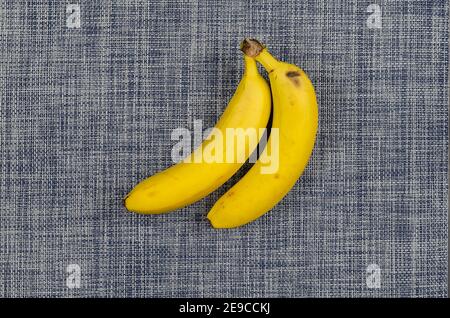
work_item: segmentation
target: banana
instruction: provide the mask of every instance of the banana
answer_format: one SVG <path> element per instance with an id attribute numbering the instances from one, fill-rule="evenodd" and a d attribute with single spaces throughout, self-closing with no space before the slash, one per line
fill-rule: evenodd
<path id="1" fill-rule="evenodd" d="M 184 160 L 142 181 L 134 187 L 124 200 L 125 207 L 130 211 L 147 214 L 157 214 L 177 209 L 198 201 L 225 183 L 242 165 L 258 144 L 253 144 L 247 139 L 242 143 L 234 146 L 232 160 L 214 161 L 198 160 L 195 158 L 201 158 L 207 149 L 211 149 L 214 138 L 210 135 Z M 245 71 L 235 93 L 215 126 L 215 130 L 226 136 L 227 128 L 258 129 L 265 129 L 269 119 L 271 108 L 271 97 L 269 85 L 258 72 L 255 60 L 245 55 L 244 59 Z M 222 158 L 226 157 L 226 152 L 231 151 L 225 147 L 219 148 L 215 151 L 224 151 Z M 226 145 L 228 140 L 224 137 L 222 142 Z M 243 157 L 243 161 L 236 160 Z"/>
<path id="2" fill-rule="evenodd" d="M 272 132 L 265 148 L 258 160 L 243 178 L 224 194 L 214 205 L 207 216 L 214 228 L 232 228 L 241 226 L 255 220 L 274 207 L 289 191 L 300 177 L 306 166 L 313 149 L 318 125 L 318 108 L 314 88 L 305 72 L 297 66 L 276 60 L 258 41 L 251 39 L 245 39 L 240 47 L 247 56 L 253 57 L 262 64 L 269 74 L 273 103 L 273 115 L 272 130 L 278 129 L 277 139 Z M 266 164 L 262 162 L 262 158 L 266 158 L 278 150 L 278 168 L 270 173 L 264 173 L 264 168 Z"/>

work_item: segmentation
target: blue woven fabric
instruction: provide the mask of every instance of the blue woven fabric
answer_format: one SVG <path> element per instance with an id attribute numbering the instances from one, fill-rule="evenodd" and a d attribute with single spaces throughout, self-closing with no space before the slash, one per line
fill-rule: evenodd
<path id="1" fill-rule="evenodd" d="M 376 1 L 381 11 L 381 28 L 374 28 L 368 8 L 372 1 L 130 1 L 80 1 L 80 28 L 67 27 L 67 1 L 29 1 L 3 0 L 0 9 L 0 296 L 165 297 L 231 297 L 365 297 L 447 297 L 448 217 L 448 1 Z M 246 167 L 220 189 L 198 203 L 167 215 L 143 216 L 125 212 L 121 199 L 139 180 L 171 165 L 172 130 L 181 127 L 192 128 L 193 120 L 202 119 L 205 127 L 212 127 L 232 95 L 242 73 L 242 56 L 237 47 L 246 35 L 262 40 L 279 59 L 300 65 L 310 76 L 317 90 L 321 121 L 313 156 L 302 178 L 278 206 L 254 223 L 236 230 L 213 230 L 204 217 L 215 201 L 245 173 Z M 79 265 L 80 288 L 67 284 L 69 264 Z M 367 267 L 372 264 L 379 266 L 379 289 L 368 283 Z"/>

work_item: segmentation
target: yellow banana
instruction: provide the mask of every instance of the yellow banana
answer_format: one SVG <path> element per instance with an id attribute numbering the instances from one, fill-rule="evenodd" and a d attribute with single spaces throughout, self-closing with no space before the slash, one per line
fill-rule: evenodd
<path id="1" fill-rule="evenodd" d="M 199 161 L 195 158 L 201 158 L 213 141 L 210 135 L 188 158 L 140 182 L 128 195 L 123 202 L 128 210 L 140 213 L 151 214 L 163 213 L 183 207 L 201 199 L 222 185 L 240 168 L 258 144 L 251 144 L 247 138 L 244 143 L 234 146 L 234 159 L 213 162 L 203 160 Z M 245 71 L 235 93 L 215 127 L 224 137 L 226 134 L 227 128 L 258 129 L 265 129 L 270 115 L 271 105 L 271 98 L 269 86 L 262 76 L 258 72 L 255 60 L 245 55 L 244 59 Z M 231 150 L 225 147 L 221 148 L 224 153 Z M 243 162 L 235 159 L 244 157 Z M 223 144 L 227 145 L 226 136 L 224 139 Z M 221 151 L 219 147 L 214 151 Z"/>
<path id="2" fill-rule="evenodd" d="M 243 178 L 219 199 L 207 215 L 213 227 L 218 228 L 231 228 L 241 226 L 256 219 L 274 207 L 290 190 L 301 175 L 306 166 L 313 149 L 318 125 L 318 110 L 314 88 L 305 72 L 298 67 L 294 65 L 278 61 L 257 41 L 252 39 L 246 39 L 241 46 L 244 53 L 260 62 L 268 72 L 271 86 L 273 102 L 273 116 L 272 131 L 278 130 L 278 134 L 271 133 L 266 146 L 259 159 Z M 279 155 L 279 162 L 271 163 L 278 167 L 270 173 L 264 173 L 264 164 L 262 159 L 277 151 Z"/>

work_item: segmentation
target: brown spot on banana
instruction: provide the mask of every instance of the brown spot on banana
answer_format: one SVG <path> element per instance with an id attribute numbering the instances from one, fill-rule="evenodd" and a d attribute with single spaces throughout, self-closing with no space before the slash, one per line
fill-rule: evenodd
<path id="1" fill-rule="evenodd" d="M 301 76 L 300 72 L 296 71 L 289 71 L 286 73 L 286 77 L 287 76 L 290 78 Z"/>
<path id="2" fill-rule="evenodd" d="M 288 71 L 286 74 L 287 77 L 293 82 L 296 87 L 300 86 L 300 82 L 298 78 L 300 76 L 301 76 L 300 72 L 296 71 Z"/>

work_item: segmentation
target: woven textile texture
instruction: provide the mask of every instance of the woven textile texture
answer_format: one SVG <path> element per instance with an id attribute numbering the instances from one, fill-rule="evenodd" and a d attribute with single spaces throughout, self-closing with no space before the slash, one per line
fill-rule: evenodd
<path id="1" fill-rule="evenodd" d="M 328 1 L 324 0 L 286 1 L 103 1 L 37 1 L 1 0 L 0 13 L 0 296 L 85 297 L 340 297 L 447 297 L 448 216 L 448 1 Z M 310 76 L 317 92 L 320 111 L 320 125 L 314 154 L 302 178 L 278 206 L 254 223 L 234 230 L 214 230 L 204 217 L 217 199 L 246 172 L 247 166 L 222 187 L 200 202 L 167 215 L 145 216 L 125 212 L 121 199 L 139 180 L 171 165 L 172 130 L 182 127 L 192 129 L 194 120 L 203 120 L 203 128 L 212 127 L 224 109 L 240 79 L 243 66 L 239 43 L 246 35 L 262 40 L 279 59 L 300 65 Z M 67 26 L 67 4 L 80 4 L 80 28 Z M 71 263 L 80 266 L 80 286 L 71 285 Z M 374 282 L 376 265 L 379 269 L 380 289 Z M 381 9 L 381 26 L 377 21 L 377 8 Z"/>

